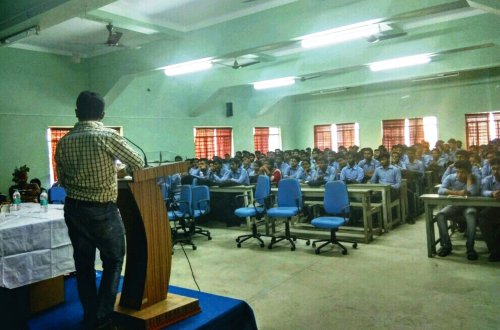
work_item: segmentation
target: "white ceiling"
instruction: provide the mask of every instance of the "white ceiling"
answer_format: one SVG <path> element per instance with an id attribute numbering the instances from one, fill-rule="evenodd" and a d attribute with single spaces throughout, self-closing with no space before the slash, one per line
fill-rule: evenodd
<path id="1" fill-rule="evenodd" d="M 87 58 L 119 50 L 121 47 L 134 48 L 159 39 L 172 38 L 191 31 L 256 13 L 297 1 L 296 0 L 151 0 L 119 0 L 93 10 L 87 10 L 90 6 L 81 6 L 74 11 L 71 17 L 57 24 L 50 26 L 41 26 L 38 35 L 33 35 L 12 45 L 12 47 Z M 105 44 L 108 37 L 106 23 L 112 23 L 116 31 L 124 33 L 119 43 L 119 47 L 110 47 Z"/>

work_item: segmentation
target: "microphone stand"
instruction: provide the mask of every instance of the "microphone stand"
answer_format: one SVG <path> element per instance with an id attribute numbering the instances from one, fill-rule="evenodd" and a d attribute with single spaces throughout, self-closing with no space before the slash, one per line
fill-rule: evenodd
<path id="1" fill-rule="evenodd" d="M 138 145 L 132 141 L 128 138 L 124 136 L 123 136 L 126 140 L 142 152 L 144 160 L 145 168 L 149 167 L 147 160 L 146 154 L 142 148 Z"/>

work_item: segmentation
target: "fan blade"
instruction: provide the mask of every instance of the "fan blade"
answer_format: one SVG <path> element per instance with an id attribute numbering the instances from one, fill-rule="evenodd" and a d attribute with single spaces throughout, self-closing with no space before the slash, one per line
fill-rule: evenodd
<path id="1" fill-rule="evenodd" d="M 106 43 L 109 45 L 117 45 L 123 34 L 122 32 L 115 32 L 111 34 L 110 34 Z"/>
<path id="2" fill-rule="evenodd" d="M 260 61 L 252 61 L 254 62 L 250 62 L 239 65 L 239 67 L 245 67 L 260 63 Z"/>

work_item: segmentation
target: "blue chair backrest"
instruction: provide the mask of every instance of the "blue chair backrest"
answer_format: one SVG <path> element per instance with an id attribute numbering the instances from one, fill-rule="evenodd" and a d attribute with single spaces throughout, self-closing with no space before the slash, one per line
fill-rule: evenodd
<path id="1" fill-rule="evenodd" d="M 270 186 L 270 178 L 266 175 L 259 175 L 257 179 L 257 183 L 256 183 L 254 199 L 258 204 L 263 205 L 265 201 L 265 198 L 269 196 L 271 187 Z"/>
<path id="2" fill-rule="evenodd" d="M 278 196 L 277 201 L 278 207 L 302 207 L 302 197 L 300 185 L 299 181 L 295 179 L 281 179 L 278 184 Z"/>
<path id="3" fill-rule="evenodd" d="M 56 186 L 54 187 L 49 188 L 48 194 L 49 198 L 49 203 L 54 204 L 64 204 L 66 196 L 65 188 Z"/>
<path id="4" fill-rule="evenodd" d="M 209 204 L 210 198 L 209 187 L 205 185 L 202 185 L 198 186 L 193 186 L 192 189 L 192 209 L 194 210 L 198 210 L 204 212 L 208 210 L 210 206 L 210 202 Z M 200 201 L 204 201 L 204 200 L 207 202 L 201 202 L 200 204 Z"/>
<path id="5" fill-rule="evenodd" d="M 349 201 L 348 192 L 346 184 L 342 181 L 330 181 L 325 184 L 324 203 L 324 208 L 327 214 L 336 214 L 349 213 L 350 209 L 349 206 Z"/>
<path id="6" fill-rule="evenodd" d="M 191 214 L 192 204 L 192 189 L 191 185 L 182 185 L 181 188 L 179 201 L 181 202 L 179 204 L 178 202 L 179 211 L 183 212 L 185 214 Z"/>

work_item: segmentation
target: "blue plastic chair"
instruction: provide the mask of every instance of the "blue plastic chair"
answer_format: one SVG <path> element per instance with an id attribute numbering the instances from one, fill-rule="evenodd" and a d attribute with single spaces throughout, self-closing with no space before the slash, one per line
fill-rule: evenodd
<path id="1" fill-rule="evenodd" d="M 181 243 L 191 245 L 194 251 L 197 249 L 196 245 L 191 241 L 192 233 L 190 229 L 190 224 L 192 216 L 192 185 L 181 185 L 179 199 L 169 199 L 167 202 L 168 217 L 171 224 L 172 236 L 173 236 L 172 241 L 173 245 L 177 243 Z"/>
<path id="2" fill-rule="evenodd" d="M 252 220 L 252 234 L 241 235 L 236 238 L 237 246 L 239 248 L 241 247 L 241 243 L 252 238 L 254 238 L 260 241 L 260 247 L 264 247 L 264 241 L 259 237 L 264 236 L 268 236 L 257 232 L 257 223 L 256 221 L 261 219 L 265 215 L 266 211 L 266 204 L 269 203 L 270 193 L 270 178 L 265 175 L 258 175 L 257 181 L 255 189 L 254 200 L 253 204 L 250 204 L 235 210 L 235 215 L 241 218 L 245 218 L 250 217 Z M 239 196 L 245 196 L 244 194 Z"/>
<path id="3" fill-rule="evenodd" d="M 312 248 L 316 247 L 316 243 L 323 242 L 325 243 L 315 249 L 315 253 L 319 254 L 322 248 L 329 244 L 338 245 L 342 250 L 343 255 L 347 254 L 347 249 L 337 240 L 336 233 L 341 226 L 347 223 L 349 219 L 350 207 L 347 186 L 343 181 L 330 181 L 325 184 L 324 203 L 324 209 L 327 215 L 325 216 L 315 218 L 310 222 L 314 227 L 324 229 L 330 229 L 330 238 L 328 239 L 317 240 L 312 242 Z M 357 248 L 357 243 L 354 243 L 352 247 Z"/>
<path id="4" fill-rule="evenodd" d="M 64 204 L 66 196 L 66 193 L 64 188 L 59 186 L 56 186 L 49 188 L 48 193 L 49 203 L 52 204 Z"/>
<path id="5" fill-rule="evenodd" d="M 193 234 L 199 234 L 207 236 L 208 240 L 212 239 L 210 231 L 199 227 L 195 226 L 195 223 L 205 216 L 210 212 L 210 196 L 209 187 L 205 185 L 201 185 L 197 186 L 192 186 L 192 209 L 191 213 L 193 222 L 191 229 Z"/>
<path id="6" fill-rule="evenodd" d="M 291 245 L 291 250 L 295 251 L 295 245 L 294 241 L 298 239 L 302 239 L 306 240 L 306 244 L 309 245 L 309 239 L 297 237 L 296 235 L 291 235 L 290 230 L 290 222 L 292 217 L 297 215 L 301 212 L 302 204 L 302 195 L 299 181 L 295 179 L 281 179 L 278 184 L 278 188 L 277 207 L 274 207 L 267 210 L 267 216 L 270 218 L 286 218 L 285 227 L 285 236 L 272 236 L 271 241 L 267 248 L 272 249 L 273 245 L 283 240 L 289 241 Z"/>

